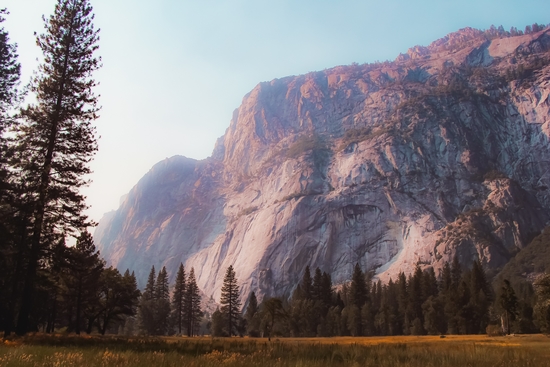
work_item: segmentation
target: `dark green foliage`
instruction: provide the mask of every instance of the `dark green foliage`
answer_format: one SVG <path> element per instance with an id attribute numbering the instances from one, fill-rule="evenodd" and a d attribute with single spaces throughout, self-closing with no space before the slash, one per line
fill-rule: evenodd
<path id="1" fill-rule="evenodd" d="M 93 317 L 95 305 L 99 291 L 100 282 L 97 282 L 104 270 L 104 261 L 100 258 L 99 253 L 96 249 L 91 235 L 87 232 L 83 232 L 79 238 L 74 248 L 67 248 L 66 253 L 64 266 L 66 270 L 62 273 L 61 278 L 63 280 L 65 300 L 66 305 L 75 315 L 69 315 L 69 331 L 74 331 L 77 335 L 85 328 L 83 316 L 89 317 Z"/>
<path id="2" fill-rule="evenodd" d="M 85 198 L 79 189 L 87 183 L 85 176 L 91 172 L 88 165 L 97 148 L 94 128 L 91 123 L 97 118 L 97 97 L 91 92 L 96 83 L 91 78 L 92 73 L 100 67 L 100 60 L 94 56 L 99 38 L 98 31 L 94 29 L 92 8 L 88 0 L 59 0 L 51 17 L 45 21 L 45 33 L 37 37 L 37 43 L 43 54 L 43 61 L 31 83 L 30 89 L 37 101 L 21 111 L 23 121 L 19 128 L 17 164 L 13 168 L 19 172 L 20 182 L 32 204 L 32 214 L 29 218 L 32 227 L 25 241 L 29 250 L 26 256 L 26 266 L 17 326 L 17 332 L 24 335 L 29 329 L 32 310 L 38 273 L 48 248 L 62 237 L 82 231 L 90 224 L 83 212 L 86 207 Z"/>
<path id="3" fill-rule="evenodd" d="M 261 319 L 260 317 L 258 304 L 255 292 L 251 292 L 246 310 L 244 317 L 246 321 L 247 325 L 247 334 L 252 337 L 260 337 L 260 325 Z"/>
<path id="4" fill-rule="evenodd" d="M 15 177 L 13 171 L 9 169 L 13 151 L 12 147 L 13 142 L 8 133 L 14 126 L 16 122 L 13 117 L 11 112 L 18 97 L 17 86 L 20 76 L 20 65 L 17 60 L 16 45 L 9 42 L 9 35 L 3 26 L 0 30 L 0 329 L 5 331 L 6 336 L 10 334 L 13 325 L 17 300 L 21 286 L 20 281 L 22 274 L 23 249 L 20 243 L 20 234 L 25 230 L 26 223 L 20 210 L 18 193 L 13 181 Z M 4 8 L 0 13 L 0 24 L 5 21 L 4 15 L 10 14 Z"/>
<path id="5" fill-rule="evenodd" d="M 397 281 L 390 279 L 387 285 L 379 281 L 373 284 L 357 264 L 354 268 L 351 281 L 342 285 L 341 290 L 335 294 L 331 285 L 330 276 L 317 268 L 312 280 L 309 271 L 309 266 L 305 269 L 303 278 L 294 291 L 287 308 L 282 304 L 286 316 L 274 323 L 279 334 L 300 337 L 347 335 L 358 336 L 378 335 L 473 334 L 485 333 L 490 322 L 495 323 L 499 321 L 491 318 L 492 305 L 495 297 L 484 270 L 479 261 L 474 261 L 469 269 L 463 270 L 462 266 L 455 255 L 452 264 L 445 263 L 439 279 L 432 268 L 421 269 L 420 264 L 416 266 L 414 273 L 407 278 L 403 272 L 399 274 Z M 533 310 L 529 302 L 519 304 L 517 315 L 522 315 L 522 322 L 518 321 L 517 330 L 537 331 L 532 322 Z M 532 298 L 533 294 L 527 288 L 522 294 L 522 300 Z M 263 324 L 264 333 L 270 332 L 270 323 L 264 319 Z M 247 312 L 247 317 L 249 321 L 254 311 Z"/>
<path id="6" fill-rule="evenodd" d="M 155 297 L 155 286 L 156 274 L 154 264 L 151 269 L 149 274 L 148 279 L 145 290 L 144 290 L 142 298 L 145 300 L 153 300 Z"/>
<path id="7" fill-rule="evenodd" d="M 222 306 L 220 310 L 226 322 L 226 332 L 229 336 L 234 335 L 239 320 L 241 315 L 240 311 L 239 288 L 237 282 L 236 275 L 233 269 L 232 265 L 230 265 L 227 270 L 225 275 L 221 293 L 220 303 Z"/>
<path id="8" fill-rule="evenodd" d="M 145 289 L 143 293 L 140 301 L 138 317 L 139 324 L 139 328 L 142 333 L 149 335 L 156 335 L 155 309 L 155 304 L 156 298 L 155 294 L 156 282 L 156 274 L 154 266 L 152 266 Z"/>
<path id="9" fill-rule="evenodd" d="M 170 305 L 169 290 L 168 277 L 165 266 L 159 271 L 155 285 L 154 298 L 155 303 L 154 305 L 155 335 L 167 335 L 170 330 L 169 320 L 170 316 Z"/>
<path id="10" fill-rule="evenodd" d="M 167 335 L 170 331 L 170 300 L 168 282 L 168 275 L 165 267 L 162 268 L 155 280 L 155 268 L 153 265 L 139 304 L 139 312 L 138 319 L 140 332 L 149 335 Z"/>
<path id="11" fill-rule="evenodd" d="M 226 324 L 224 316 L 220 310 L 219 311 L 219 307 L 212 315 L 210 331 L 211 331 L 212 336 L 216 337 L 227 336 L 229 335 L 225 333 L 225 326 Z"/>
<path id="12" fill-rule="evenodd" d="M 283 306 L 282 300 L 279 298 L 268 298 L 263 301 L 261 306 L 261 310 L 264 327 L 264 331 L 267 336 L 269 341 L 271 340 L 271 336 L 274 330 L 275 323 L 279 320 L 287 318 L 287 313 Z"/>
<path id="13" fill-rule="evenodd" d="M 102 272 L 99 282 L 99 293 L 98 297 L 99 303 L 99 311 L 97 315 L 98 329 L 101 334 L 105 334 L 111 323 L 123 321 L 125 316 L 133 316 L 136 314 L 140 292 L 137 288 L 137 283 L 134 275 L 126 271 L 124 275 L 120 274 L 117 269 L 110 267 Z"/>
<path id="14" fill-rule="evenodd" d="M 194 268 L 191 268 L 186 286 L 185 296 L 184 303 L 184 317 L 186 321 L 187 336 L 193 336 L 198 334 L 200 323 L 202 317 L 201 304 L 201 298 L 200 294 L 199 289 L 196 283 Z"/>
<path id="15" fill-rule="evenodd" d="M 172 311 L 172 322 L 175 327 L 177 333 L 180 335 L 182 334 L 182 328 L 184 325 L 184 303 L 186 288 L 186 276 L 184 266 L 180 262 L 180 265 L 176 277 L 172 299 L 172 303 L 171 307 Z"/>
<path id="16" fill-rule="evenodd" d="M 503 326 L 505 330 L 506 334 L 510 334 L 510 322 L 514 320 L 517 314 L 518 302 L 515 292 L 508 280 L 504 280 L 499 293 L 498 300 L 498 304 L 503 312 Z"/>

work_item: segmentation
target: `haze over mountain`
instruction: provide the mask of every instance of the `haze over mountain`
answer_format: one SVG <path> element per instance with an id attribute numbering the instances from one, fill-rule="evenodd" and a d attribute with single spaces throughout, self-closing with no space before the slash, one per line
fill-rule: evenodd
<path id="1" fill-rule="evenodd" d="M 208 295 L 218 299 L 226 267 L 233 264 L 239 280 L 243 299 L 253 290 L 261 297 L 288 294 L 298 282 L 307 264 L 332 274 L 334 284 L 348 281 L 355 262 L 385 280 L 401 271 L 411 272 L 417 263 L 438 269 L 456 254 L 464 265 L 479 257 L 488 271 L 498 271 L 550 221 L 550 29 L 512 37 L 494 30 L 487 33 L 467 27 L 425 47 L 413 47 L 392 62 L 346 66 L 260 83 L 244 98 L 224 136 L 219 139 L 211 157 L 201 161 L 176 156 L 157 163 L 126 196 L 118 210 L 105 215 L 95 232 L 95 241 L 107 262 L 121 269 L 131 268 L 143 286 L 151 266 L 166 266 L 172 279 L 180 263 L 195 268 L 198 286 Z"/>

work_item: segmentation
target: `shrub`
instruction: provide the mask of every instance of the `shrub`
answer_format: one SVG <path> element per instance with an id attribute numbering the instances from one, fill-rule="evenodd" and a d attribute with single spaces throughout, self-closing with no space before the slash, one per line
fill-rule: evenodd
<path id="1" fill-rule="evenodd" d="M 500 326 L 501 325 L 488 325 L 486 328 L 486 332 L 488 336 L 493 337 L 498 336 L 502 336 L 504 335 Z"/>
<path id="2" fill-rule="evenodd" d="M 293 159 L 297 158 L 301 156 L 305 153 L 309 151 L 324 150 L 328 150 L 326 144 L 320 136 L 314 134 L 309 136 L 305 135 L 300 136 L 296 141 L 291 144 L 286 152 L 286 157 Z"/>

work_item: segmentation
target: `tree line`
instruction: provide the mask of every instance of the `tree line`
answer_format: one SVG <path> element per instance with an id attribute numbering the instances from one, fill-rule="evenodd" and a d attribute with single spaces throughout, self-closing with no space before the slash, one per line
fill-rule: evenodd
<path id="1" fill-rule="evenodd" d="M 456 256 L 450 265 L 446 262 L 438 277 L 432 267 L 422 270 L 419 264 L 413 273 L 407 276 L 401 272 L 395 281 L 391 279 L 386 283 L 372 280 L 372 274 L 363 272 L 358 264 L 354 268 L 351 280 L 339 287 L 332 287 L 331 276 L 317 268 L 312 278 L 309 267 L 305 269 L 302 280 L 289 298 L 282 297 L 266 298 L 259 306 L 255 293 L 251 293 L 243 320 L 244 326 L 241 331 L 251 336 L 291 336 L 295 337 L 336 336 L 363 336 L 477 334 L 483 333 L 496 334 L 519 332 L 523 333 L 550 332 L 550 273 L 538 278 L 533 287 L 528 284 L 517 292 L 507 279 L 494 288 L 490 283 L 479 261 L 474 261 L 469 269 L 463 269 Z M 213 328 L 212 333 L 216 335 L 226 335 Z"/>

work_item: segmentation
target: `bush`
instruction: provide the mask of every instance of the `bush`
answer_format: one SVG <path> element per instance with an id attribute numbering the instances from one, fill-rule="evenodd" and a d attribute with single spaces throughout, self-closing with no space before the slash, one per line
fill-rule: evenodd
<path id="1" fill-rule="evenodd" d="M 500 326 L 501 325 L 488 325 L 486 328 L 486 332 L 488 336 L 493 337 L 498 336 L 502 336 L 504 335 Z"/>
<path id="2" fill-rule="evenodd" d="M 317 135 L 306 136 L 308 135 L 302 135 L 293 143 L 289 147 L 286 153 L 286 157 L 293 159 L 297 158 L 301 156 L 305 153 L 309 151 L 318 151 L 328 150 L 326 143 Z"/>

